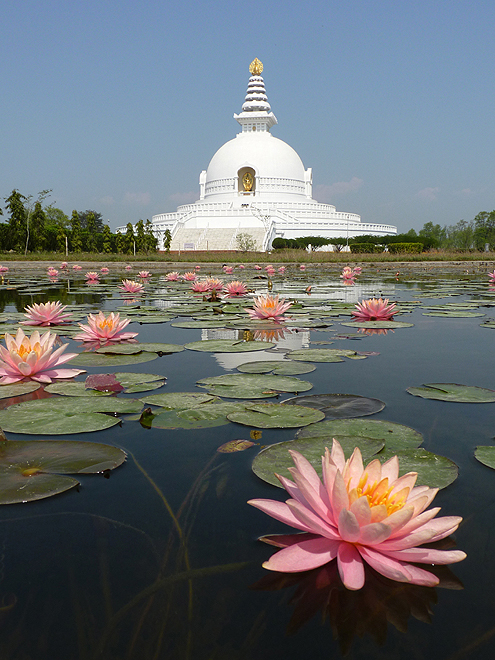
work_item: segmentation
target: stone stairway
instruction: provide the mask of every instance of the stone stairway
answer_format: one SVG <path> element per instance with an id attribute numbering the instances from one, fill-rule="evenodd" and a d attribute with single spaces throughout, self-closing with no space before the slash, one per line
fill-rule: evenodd
<path id="1" fill-rule="evenodd" d="M 243 229 L 221 228 L 204 228 L 188 229 L 182 226 L 177 232 L 174 237 L 171 244 L 171 251 L 178 251 L 189 250 L 210 251 L 237 250 L 236 233 L 237 237 L 241 233 L 249 234 L 255 242 L 258 250 L 261 250 L 265 233 L 264 228 L 252 227 Z"/>

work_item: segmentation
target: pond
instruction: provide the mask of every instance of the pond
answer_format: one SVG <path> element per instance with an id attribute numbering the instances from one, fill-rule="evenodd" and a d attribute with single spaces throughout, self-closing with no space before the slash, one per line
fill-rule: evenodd
<path id="1" fill-rule="evenodd" d="M 7 660 L 173 659 L 400 658 L 470 659 L 492 657 L 495 646 L 494 611 L 495 565 L 491 543 L 495 528 L 495 471 L 475 459 L 476 446 L 495 446 L 495 402 L 450 402 L 414 395 L 407 390 L 429 384 L 461 384 L 472 395 L 495 389 L 495 291 L 489 287 L 486 268 L 396 270 L 369 266 L 347 287 L 335 271 L 309 266 L 304 273 L 294 267 L 270 278 L 249 266 L 230 275 L 203 266 L 196 276 L 245 281 L 250 293 L 238 300 L 191 293 L 191 281 L 168 281 L 154 272 L 141 293 L 127 294 L 118 289 L 123 277 L 138 278 L 116 268 L 92 284 L 73 271 L 49 278 L 44 272 L 6 272 L 0 288 L 0 332 L 16 333 L 26 305 L 60 300 L 72 315 L 73 323 L 52 328 L 78 357 L 62 366 L 87 371 L 74 379 L 82 387 L 88 374 L 116 374 L 127 390 L 91 400 L 138 400 L 135 409 L 110 417 L 111 405 L 98 413 L 62 385 L 0 400 L 0 422 L 8 441 L 54 440 L 99 443 L 124 450 L 128 459 L 113 469 L 106 457 L 98 474 L 71 475 L 81 484 L 50 497 L 0 507 L 0 658 Z M 246 503 L 254 497 L 285 501 L 288 494 L 254 474 L 251 465 L 263 447 L 320 434 L 313 426 L 279 428 L 266 407 L 258 417 L 230 421 L 224 416 L 244 414 L 243 402 L 277 405 L 293 396 L 354 395 L 357 405 L 359 423 L 384 422 L 389 435 L 399 426 L 419 439 L 424 460 L 432 452 L 434 466 L 422 476 L 443 482 L 434 502 L 444 516 L 463 516 L 463 522 L 441 547 L 467 552 L 466 560 L 438 569 L 439 587 L 429 587 L 393 582 L 367 569 L 365 587 L 355 592 L 343 587 L 334 562 L 309 572 L 284 574 L 262 568 L 276 549 L 257 539 L 266 534 L 287 534 L 295 531 Z M 114 311 L 132 320 L 125 330 L 137 333 L 137 344 L 124 344 L 127 354 L 93 353 L 98 346 L 73 339 L 87 315 Z M 397 302 L 396 327 L 372 330 L 350 325 L 355 302 L 379 296 Z M 280 325 L 249 320 L 244 308 L 267 289 L 294 303 Z M 259 368 L 243 364 L 262 361 L 283 363 L 288 372 L 262 380 Z M 199 408 L 213 398 L 232 405 L 215 414 L 179 413 L 187 406 Z M 93 414 L 113 423 L 109 428 L 80 432 Z M 327 428 L 326 445 L 331 447 L 331 435 L 355 436 L 345 425 Z M 46 421 L 41 413 L 56 400 L 69 402 Z M 222 444 L 243 439 L 242 451 L 218 452 Z M 256 420 L 264 417 L 276 428 L 266 428 Z M 204 395 L 194 405 L 190 393 Z M 249 380 L 231 381 L 236 374 Z"/>

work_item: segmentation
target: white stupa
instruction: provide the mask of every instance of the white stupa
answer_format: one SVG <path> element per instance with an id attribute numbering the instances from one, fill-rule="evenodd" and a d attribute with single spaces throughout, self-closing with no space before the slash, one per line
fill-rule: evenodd
<path id="1" fill-rule="evenodd" d="M 312 169 L 306 169 L 297 153 L 286 143 L 272 135 L 270 129 L 278 123 L 268 101 L 262 76 L 263 64 L 256 58 L 249 67 L 251 75 L 241 114 L 233 114 L 242 130 L 215 153 L 208 166 L 200 175 L 200 193 L 198 201 L 178 207 L 176 212 L 156 215 L 152 218 L 154 231 L 159 240 L 159 249 L 163 248 L 163 234 L 168 228 L 172 235 L 171 250 L 235 250 L 246 234 L 260 252 L 269 250 L 275 237 L 292 238 L 307 236 L 321 236 L 326 238 L 351 237 L 365 234 L 382 235 L 395 235 L 398 228 L 388 225 L 362 223 L 359 215 L 345 212 L 338 212 L 333 205 L 319 203 L 312 198 Z"/>

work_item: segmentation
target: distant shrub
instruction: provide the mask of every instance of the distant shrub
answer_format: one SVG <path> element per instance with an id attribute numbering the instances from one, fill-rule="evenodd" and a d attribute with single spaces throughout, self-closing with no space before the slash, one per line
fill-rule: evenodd
<path id="1" fill-rule="evenodd" d="M 405 253 L 410 254 L 420 254 L 423 250 L 423 243 L 389 243 L 388 249 L 391 254 Z"/>
<path id="2" fill-rule="evenodd" d="M 359 243 L 351 243 L 349 246 L 352 253 L 380 253 L 383 251 L 381 246 L 376 245 L 372 243 L 366 243 L 363 242 Z"/>

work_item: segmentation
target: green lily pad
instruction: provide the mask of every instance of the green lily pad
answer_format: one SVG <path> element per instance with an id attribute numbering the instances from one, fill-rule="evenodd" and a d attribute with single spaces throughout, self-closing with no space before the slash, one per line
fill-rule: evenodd
<path id="1" fill-rule="evenodd" d="M 261 479 L 275 486 L 282 487 L 275 473 L 293 480 L 288 468 L 294 465 L 288 449 L 298 451 L 310 462 L 321 477 L 322 473 L 322 457 L 327 446 L 331 451 L 332 445 L 332 438 L 324 437 L 316 437 L 314 438 L 301 438 L 271 445 L 262 450 L 255 458 L 252 465 L 253 472 Z M 336 436 L 342 447 L 347 458 L 351 455 L 355 447 L 359 446 L 365 463 L 372 459 L 384 446 L 384 440 L 362 437 L 357 437 Z"/>
<path id="2" fill-rule="evenodd" d="M 314 365 L 285 360 L 275 360 L 273 361 L 258 361 L 245 363 L 238 366 L 237 370 L 243 373 L 259 374 L 263 374 L 272 372 L 275 375 L 299 375 L 312 372 L 317 368 Z"/>
<path id="3" fill-rule="evenodd" d="M 410 387 L 406 389 L 410 394 L 424 398 L 437 400 L 468 403 L 486 403 L 495 401 L 495 391 L 475 386 L 468 386 L 451 383 L 433 383 L 431 384 L 426 384 L 422 387 Z"/>
<path id="4" fill-rule="evenodd" d="M 144 403 L 162 407 L 168 410 L 180 410 L 197 407 L 198 405 L 214 403 L 219 401 L 219 399 L 209 394 L 194 392 L 174 392 L 172 393 L 165 393 L 147 396 L 140 399 Z"/>
<path id="5" fill-rule="evenodd" d="M 483 464 L 495 470 L 495 446 L 477 446 L 474 453 L 476 459 Z"/>
<path id="6" fill-rule="evenodd" d="M 440 311 L 436 311 L 424 312 L 421 314 L 425 316 L 436 317 L 464 318 L 481 317 L 485 316 L 485 314 L 477 312 L 467 311 L 444 310 Z"/>
<path id="7" fill-rule="evenodd" d="M 376 456 L 382 463 L 397 454 L 399 458 L 399 475 L 401 476 L 409 472 L 417 472 L 418 474 L 416 485 L 426 485 L 432 488 L 445 488 L 456 480 L 458 473 L 458 466 L 451 460 L 447 458 L 427 451 L 423 448 L 419 448 L 403 449 L 399 451 L 387 446 Z"/>
<path id="8" fill-rule="evenodd" d="M 181 352 L 185 350 L 183 345 L 159 342 L 144 342 L 138 344 L 142 351 L 153 353 L 162 354 L 169 354 Z"/>
<path id="9" fill-rule="evenodd" d="M 485 328 L 495 329 L 495 319 L 490 319 L 484 322 L 485 323 L 480 324 L 480 327 Z"/>
<path id="10" fill-rule="evenodd" d="M 212 319 L 210 318 L 207 320 L 203 320 L 181 321 L 171 323 L 172 327 L 188 329 L 216 329 L 223 328 L 229 323 L 229 319 L 216 318 Z M 213 341 L 212 339 L 207 341 Z M 196 348 L 191 350 L 197 350 Z"/>
<path id="11" fill-rule="evenodd" d="M 230 421 L 257 428 L 295 428 L 309 425 L 324 419 L 324 414 L 320 411 L 302 406 L 291 406 L 288 410 L 284 404 L 266 403 L 261 403 L 248 406 L 243 410 L 230 413 L 226 416 Z"/>
<path id="12" fill-rule="evenodd" d="M 190 429 L 209 428 L 228 424 L 227 414 L 236 411 L 240 411 L 245 409 L 244 403 L 224 402 L 219 403 L 207 403 L 193 408 L 189 408 L 181 410 L 170 410 L 156 415 L 152 422 L 153 427 L 165 429 Z"/>
<path id="13" fill-rule="evenodd" d="M 204 340 L 206 341 L 201 341 L 185 344 L 185 348 L 190 350 L 206 352 L 231 353 L 266 350 L 275 346 L 275 343 L 256 341 L 228 340 Z"/>
<path id="14" fill-rule="evenodd" d="M 164 379 L 163 375 L 143 373 L 125 372 L 119 372 L 114 374 L 116 379 L 120 382 L 123 387 L 126 388 L 136 385 L 146 383 L 150 383 L 154 381 L 160 381 Z"/>
<path id="15" fill-rule="evenodd" d="M 112 367 L 143 363 L 154 360 L 159 356 L 155 353 L 151 353 L 143 351 L 137 354 L 125 355 L 110 355 L 94 352 L 79 353 L 76 357 L 71 359 L 67 364 L 80 366 L 101 367 L 112 369 Z"/>
<path id="16" fill-rule="evenodd" d="M 110 391 L 100 391 L 92 389 L 87 389 L 85 386 L 85 382 L 75 381 L 68 381 L 66 382 L 57 382 L 49 384 L 44 388 L 47 392 L 64 396 L 79 397 L 87 397 L 89 396 L 94 397 L 107 396 L 113 393 Z"/>
<path id="17" fill-rule="evenodd" d="M 0 385 L 0 399 L 3 399 L 16 397 L 33 392 L 40 388 L 40 383 L 31 381 L 29 382 L 23 382 L 15 383 L 8 385 Z"/>
<path id="18" fill-rule="evenodd" d="M 351 322 L 342 322 L 341 325 L 348 327 L 355 327 L 373 329 L 392 329 L 413 327 L 415 324 L 410 323 L 395 321 L 360 321 L 356 320 Z"/>
<path id="19" fill-rule="evenodd" d="M 115 344 L 101 347 L 94 352 L 99 354 L 122 355 L 132 355 L 140 353 L 144 350 L 136 343 L 129 344 L 123 343 L 117 343 Z"/>
<path id="20" fill-rule="evenodd" d="M 344 357 L 356 356 L 356 351 L 345 349 L 300 349 L 289 352 L 287 357 L 292 360 L 314 362 L 328 362 L 326 363 L 335 362 L 342 362 Z"/>
<path id="21" fill-rule="evenodd" d="M 46 498 L 79 485 L 78 480 L 67 476 L 67 474 L 98 473 L 116 468 L 125 461 L 126 455 L 124 451 L 115 447 L 98 443 L 67 441 L 9 441 L 0 442 L 0 504 L 22 503 Z"/>
<path id="22" fill-rule="evenodd" d="M 405 449 L 416 448 L 423 442 L 423 436 L 417 431 L 410 427 L 386 421 L 378 420 L 345 419 L 325 420 L 300 430 L 297 434 L 298 438 L 313 437 L 334 437 L 338 435 L 373 438 L 381 440 L 396 453 Z"/>
<path id="23" fill-rule="evenodd" d="M 267 398 L 275 396 L 280 392 L 302 392 L 310 390 L 313 386 L 310 382 L 298 379 L 297 377 L 269 375 L 242 374 L 224 374 L 224 375 L 202 379 L 196 382 L 201 387 L 208 389 L 209 393 L 229 398 L 237 398 L 250 399 Z"/>
<path id="24" fill-rule="evenodd" d="M 306 406 L 322 411 L 328 420 L 347 418 L 355 418 L 370 415 L 379 412 L 385 407 L 385 403 L 377 399 L 357 395 L 345 394 L 320 394 L 316 395 L 305 395 L 291 398 L 284 401 L 284 405 L 291 405 Z"/>

